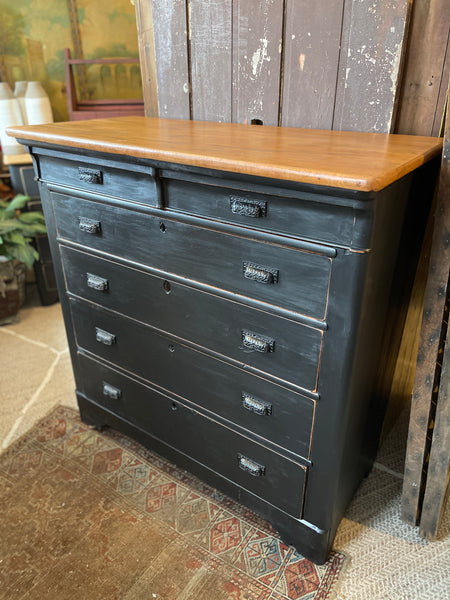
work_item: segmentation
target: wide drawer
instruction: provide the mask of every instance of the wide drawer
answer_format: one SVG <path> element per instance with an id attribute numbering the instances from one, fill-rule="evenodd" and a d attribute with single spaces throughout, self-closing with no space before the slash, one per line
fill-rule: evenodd
<path id="1" fill-rule="evenodd" d="M 356 210 L 350 201 L 319 194 L 292 192 L 286 189 L 238 182 L 231 180 L 167 171 L 163 171 L 164 204 L 167 209 L 179 211 L 254 228 L 280 233 L 324 243 L 365 248 L 368 243 L 368 215 L 360 209 Z M 355 228 L 355 219 L 359 225 Z"/>
<path id="2" fill-rule="evenodd" d="M 61 251 L 67 288 L 69 292 L 109 308 L 238 361 L 253 368 L 308 390 L 315 391 L 316 387 L 323 332 L 265 312 L 162 278 L 78 251 L 62 246 Z"/>
<path id="3" fill-rule="evenodd" d="M 257 241 L 245 236 L 226 233 L 172 219 L 165 219 L 143 212 L 126 209 L 120 206 L 87 200 L 52 192 L 53 203 L 59 237 L 110 254 L 150 266 L 154 269 L 181 276 L 192 282 L 200 282 L 209 286 L 245 296 L 307 316 L 321 319 L 325 317 L 332 259 L 323 255 L 291 248 L 281 244 Z"/>
<path id="4" fill-rule="evenodd" d="M 122 168 L 84 160 L 70 160 L 48 156 L 40 156 L 40 177 L 44 181 L 72 187 L 78 189 L 156 206 L 158 205 L 157 185 L 154 176 L 154 169 L 147 167 L 141 167 L 141 170 L 129 170 Z"/>
<path id="5" fill-rule="evenodd" d="M 314 409 L 314 401 L 208 355 L 176 341 L 145 326 L 120 316 L 95 307 L 82 301 L 70 300 L 77 345 L 81 348 L 98 356 L 224 418 L 240 427 L 250 430 L 255 434 L 304 457 L 309 455 Z"/>
<path id="6" fill-rule="evenodd" d="M 247 490 L 300 519 L 304 491 L 306 467 L 288 459 L 202 415 L 190 408 L 101 364 L 79 355 L 81 378 L 81 392 L 90 399 L 124 418 L 144 431 Z"/>

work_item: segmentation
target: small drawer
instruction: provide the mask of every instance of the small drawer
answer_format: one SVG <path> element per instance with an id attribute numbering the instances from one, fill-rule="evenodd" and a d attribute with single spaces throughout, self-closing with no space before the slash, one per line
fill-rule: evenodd
<path id="1" fill-rule="evenodd" d="M 195 282 L 208 285 L 215 290 L 222 290 L 247 297 L 309 317 L 324 320 L 326 311 L 332 259 L 319 253 L 289 247 L 283 243 L 265 242 L 241 235 L 226 233 L 212 229 L 206 222 L 204 227 L 170 219 L 162 219 L 154 215 L 52 192 L 53 203 L 59 237 L 105 253 L 149 266 L 156 270 L 182 277 L 190 283 Z"/>
<path id="2" fill-rule="evenodd" d="M 286 458 L 205 416 L 177 401 L 80 354 L 79 363 L 82 385 L 80 391 L 91 400 L 136 425 L 141 429 L 227 479 L 297 518 L 301 518 L 305 483 L 306 467 Z"/>
<path id="3" fill-rule="evenodd" d="M 245 183 L 244 188 L 236 181 L 168 171 L 163 171 L 163 186 L 165 207 L 170 210 L 178 211 L 253 228 L 284 234 L 323 243 L 365 248 L 368 241 L 356 238 L 355 218 L 361 220 L 366 219 L 364 213 L 323 194 L 302 193 L 288 190 L 267 185 Z"/>
<path id="4" fill-rule="evenodd" d="M 86 299 L 231 358 L 263 373 L 267 373 L 307 390 L 316 391 L 323 331 L 240 304 L 190 287 L 78 251 L 62 246 L 61 251 L 67 288 L 72 294 Z M 130 295 L 132 289 L 132 302 Z"/>
<path id="5" fill-rule="evenodd" d="M 94 160 L 93 163 L 43 156 L 40 159 L 40 176 L 43 181 L 101 194 L 150 205 L 157 206 L 158 202 L 157 187 L 154 176 L 154 169 L 146 168 L 146 172 L 130 170 L 97 164 Z"/>
<path id="6" fill-rule="evenodd" d="M 236 426 L 251 431 L 257 435 L 306 458 L 309 456 L 315 401 L 278 385 L 176 341 L 146 326 L 78 300 L 70 300 L 72 315 L 78 347 L 111 363 L 115 364 L 160 387 L 230 421 Z"/>

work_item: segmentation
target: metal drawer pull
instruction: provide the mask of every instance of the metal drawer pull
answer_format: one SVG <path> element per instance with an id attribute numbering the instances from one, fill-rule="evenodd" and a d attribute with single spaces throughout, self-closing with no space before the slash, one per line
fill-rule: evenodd
<path id="1" fill-rule="evenodd" d="M 87 279 L 87 286 L 95 290 L 102 291 L 106 291 L 108 288 L 108 280 L 106 279 L 90 273 L 86 273 Z"/>
<path id="2" fill-rule="evenodd" d="M 101 226 L 100 222 L 95 220 L 84 217 L 79 217 L 79 229 L 84 232 L 91 234 L 101 234 Z"/>
<path id="3" fill-rule="evenodd" d="M 239 468 L 245 471 L 251 475 L 255 477 L 259 477 L 265 475 L 265 466 L 261 465 L 258 463 L 244 456 L 245 455 L 238 454 Z"/>
<path id="4" fill-rule="evenodd" d="M 111 346 L 116 343 L 116 336 L 113 334 L 101 329 L 97 327 L 95 328 L 96 336 L 96 341 L 97 341 L 104 344 L 104 345 Z"/>
<path id="5" fill-rule="evenodd" d="M 103 388 L 102 386 L 103 395 L 107 396 L 115 400 L 117 400 L 121 398 L 122 394 L 121 390 L 117 388 L 106 382 L 103 382 Z"/>
<path id="6" fill-rule="evenodd" d="M 245 278 L 250 279 L 256 281 L 260 283 L 270 284 L 277 283 L 278 279 L 279 271 L 273 268 L 260 266 L 252 263 L 247 262 L 243 262 L 243 274 Z"/>
<path id="7" fill-rule="evenodd" d="M 272 415 L 272 404 L 263 400 L 261 400 L 243 391 L 241 395 L 242 399 L 242 404 L 244 408 L 258 415 Z"/>
<path id="8" fill-rule="evenodd" d="M 103 175 L 101 170 L 83 167 L 78 167 L 79 176 L 80 180 L 87 183 L 98 184 L 100 185 L 103 184 Z"/>
<path id="9" fill-rule="evenodd" d="M 253 200 L 231 196 L 230 201 L 231 212 L 238 215 L 255 218 L 265 217 L 267 214 L 267 203 L 264 201 Z"/>
<path id="10" fill-rule="evenodd" d="M 263 353 L 275 352 L 275 340 L 261 335 L 246 331 L 241 331 L 243 347 Z"/>

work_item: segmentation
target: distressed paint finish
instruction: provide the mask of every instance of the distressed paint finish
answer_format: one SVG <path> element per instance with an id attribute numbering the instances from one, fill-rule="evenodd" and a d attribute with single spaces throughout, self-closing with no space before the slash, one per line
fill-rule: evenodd
<path id="1" fill-rule="evenodd" d="M 396 131 L 400 133 L 420 135 L 438 135 L 444 108 L 445 97 L 450 68 L 450 60 L 445 58 L 449 51 L 450 2 L 446 0 L 421 0 L 414 2 L 412 11 L 408 50 L 402 87 L 401 103 L 399 108 L 398 121 Z"/>
<path id="2" fill-rule="evenodd" d="M 278 125 L 279 101 L 281 62 L 281 45 L 283 22 L 283 0 L 235 0 L 233 7 L 233 110 L 232 122 L 250 123 L 252 119 L 259 119 L 266 125 Z"/>
<path id="3" fill-rule="evenodd" d="M 152 0 L 153 9 L 154 31 L 156 54 L 156 68 L 158 84 L 158 94 L 159 116 L 165 118 L 190 119 L 189 71 L 188 56 L 186 0 Z"/>
<path id="4" fill-rule="evenodd" d="M 189 24 L 192 94 L 192 119 L 197 120 L 231 122 L 232 107 L 232 0 L 210 0 L 207 4 L 202 0 L 189 0 Z"/>
<path id="5" fill-rule="evenodd" d="M 347 0 L 345 4 L 339 73 L 333 129 L 390 133 L 393 127 L 393 120 L 398 94 L 400 71 L 410 4 L 409 0 L 362 0 L 358 2 Z"/>
<path id="6" fill-rule="evenodd" d="M 339 50 L 343 8 L 343 0 L 336 0 L 332 3 L 327 0 L 317 0 L 313 2 L 305 0 L 287 0 L 286 9 L 286 20 L 284 46 L 284 67 L 281 125 L 325 129 L 332 129 L 332 124 L 339 56 Z"/>

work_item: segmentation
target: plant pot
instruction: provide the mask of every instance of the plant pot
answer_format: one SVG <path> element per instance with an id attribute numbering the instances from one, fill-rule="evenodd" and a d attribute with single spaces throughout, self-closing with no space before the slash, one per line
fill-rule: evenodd
<path id="1" fill-rule="evenodd" d="M 20 294 L 14 267 L 11 260 L 6 262 L 0 262 L 0 324 L 9 323 L 18 312 L 20 307 Z"/>

